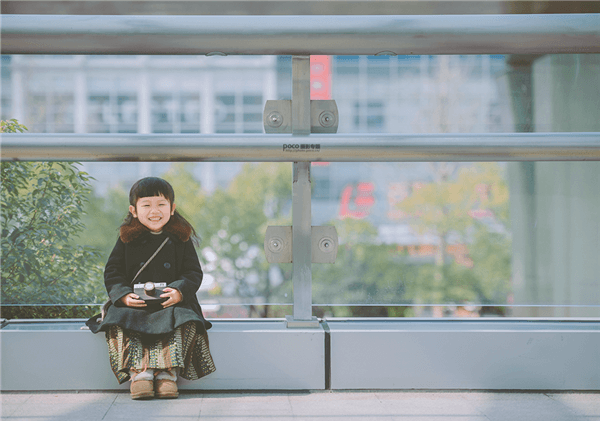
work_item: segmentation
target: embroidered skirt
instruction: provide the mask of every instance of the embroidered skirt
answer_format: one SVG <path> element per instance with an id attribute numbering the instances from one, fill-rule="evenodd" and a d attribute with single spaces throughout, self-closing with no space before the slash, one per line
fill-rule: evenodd
<path id="1" fill-rule="evenodd" d="M 166 335 L 144 335 L 137 332 L 123 329 L 117 326 L 111 326 L 106 333 L 106 339 L 108 344 L 109 358 L 112 370 L 120 384 L 130 379 L 129 370 L 143 371 L 147 369 L 166 369 L 179 368 L 179 376 L 188 380 L 195 380 L 210 374 L 216 370 L 209 348 L 208 335 L 197 331 L 195 322 L 188 322 Z"/>

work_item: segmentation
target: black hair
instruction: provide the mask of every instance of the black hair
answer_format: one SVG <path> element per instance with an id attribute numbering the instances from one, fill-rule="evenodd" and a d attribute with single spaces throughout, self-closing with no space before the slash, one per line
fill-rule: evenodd
<path id="1" fill-rule="evenodd" d="M 157 196 L 162 196 L 167 199 L 171 206 L 174 204 L 175 194 L 173 187 L 164 179 L 156 177 L 146 177 L 135 182 L 130 189 L 129 198 L 130 205 L 136 207 L 137 202 L 141 198 Z M 191 238 L 194 244 L 198 245 L 199 241 L 199 237 L 191 224 L 176 210 L 175 211 L 171 218 L 174 222 L 178 222 L 191 229 Z M 129 212 L 121 226 L 125 226 L 130 224 L 134 218 L 132 213 Z"/>

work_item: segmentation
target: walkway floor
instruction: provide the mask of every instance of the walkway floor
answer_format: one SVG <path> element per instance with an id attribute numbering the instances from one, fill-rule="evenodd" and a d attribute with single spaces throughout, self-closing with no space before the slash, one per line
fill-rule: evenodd
<path id="1" fill-rule="evenodd" d="M 67 420 L 191 420 L 238 421 L 257 420 L 368 421 L 586 421 L 600 421 L 600 393 L 502 393 L 480 392 L 332 391 L 255 393 L 251 392 L 203 393 L 183 391 L 177 400 L 132 401 L 128 393 L 116 392 L 81 392 L 5 393 L 1 394 L 2 408 L 2 420 L 20 421 Z"/>

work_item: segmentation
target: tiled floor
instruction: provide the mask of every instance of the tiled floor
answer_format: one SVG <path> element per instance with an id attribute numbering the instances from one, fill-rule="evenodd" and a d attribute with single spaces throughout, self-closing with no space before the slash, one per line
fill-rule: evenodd
<path id="1" fill-rule="evenodd" d="M 216 421 L 269 420 L 287 420 L 340 421 L 344 420 L 397 421 L 600 421 L 600 393 L 509 393 L 469 392 L 341 391 L 287 392 L 255 393 L 251 392 L 203 393 L 183 391 L 177 400 L 132 401 L 127 393 L 104 392 L 92 393 L 5 393 L 1 395 L 3 420 L 23 421 L 62 420 L 212 420 Z"/>

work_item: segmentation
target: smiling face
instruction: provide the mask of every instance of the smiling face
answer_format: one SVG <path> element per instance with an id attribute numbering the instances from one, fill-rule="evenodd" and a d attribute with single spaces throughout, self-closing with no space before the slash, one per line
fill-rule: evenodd
<path id="1" fill-rule="evenodd" d="M 175 213 L 175 204 L 171 204 L 163 195 L 159 196 L 155 196 L 139 198 L 137 201 L 136 206 L 130 206 L 129 209 L 133 216 L 139 220 L 142 224 L 154 232 L 160 232 L 170 219 L 170 217 Z"/>

